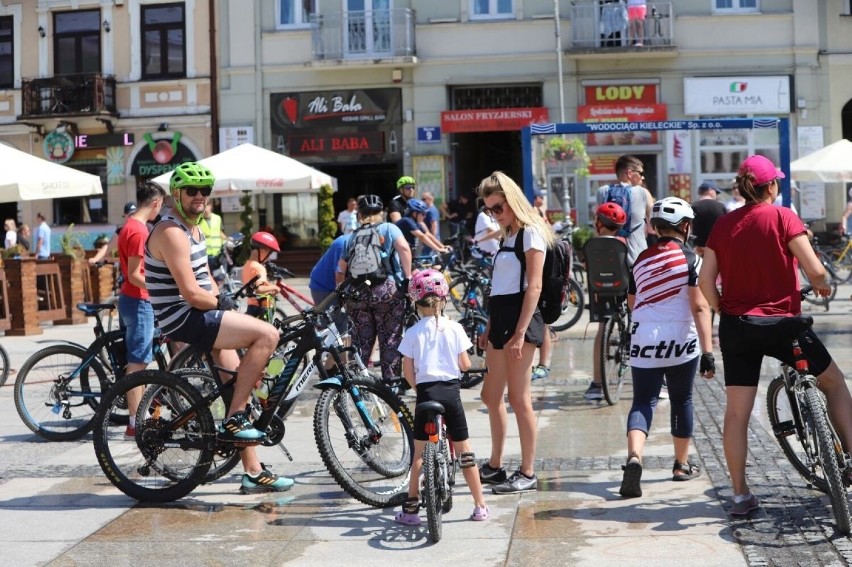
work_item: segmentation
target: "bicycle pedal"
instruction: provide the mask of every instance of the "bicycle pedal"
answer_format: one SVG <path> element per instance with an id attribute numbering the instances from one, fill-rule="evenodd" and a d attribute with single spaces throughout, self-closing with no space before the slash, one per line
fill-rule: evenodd
<path id="1" fill-rule="evenodd" d="M 773 433 L 777 436 L 784 437 L 792 435 L 796 433 L 795 425 L 793 421 L 789 420 L 778 424 L 773 428 Z"/>

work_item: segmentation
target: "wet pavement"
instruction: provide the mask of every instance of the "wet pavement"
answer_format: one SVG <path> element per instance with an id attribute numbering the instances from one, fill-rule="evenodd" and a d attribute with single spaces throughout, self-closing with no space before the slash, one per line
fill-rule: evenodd
<path id="1" fill-rule="evenodd" d="M 285 493 L 250 496 L 238 495 L 239 475 L 234 473 L 174 503 L 159 505 L 138 504 L 118 491 L 104 477 L 96 461 L 90 435 L 74 442 L 47 442 L 32 434 L 19 419 L 13 401 L 14 375 L 0 391 L 0 554 L 7 565 L 260 565 L 395 564 L 422 565 L 451 562 L 479 565 L 609 565 L 839 565 L 852 558 L 852 540 L 835 534 L 828 498 L 808 488 L 787 462 L 768 429 L 763 398 L 757 400 L 750 433 L 749 480 L 763 507 L 749 519 L 733 521 L 728 514 L 731 493 L 724 462 L 721 439 L 724 392 L 721 379 L 695 381 L 696 429 L 692 454 L 705 473 L 689 482 L 671 482 L 672 449 L 668 432 L 668 402 L 661 401 L 644 457 L 643 498 L 624 500 L 618 494 L 626 448 L 624 431 L 631 391 L 615 407 L 582 399 L 590 377 L 593 328 L 584 319 L 555 342 L 551 378 L 534 382 L 533 393 L 539 420 L 538 462 L 539 491 L 520 495 L 486 495 L 492 516 L 485 522 L 467 521 L 474 505 L 460 474 L 453 510 L 444 516 L 443 541 L 432 544 L 425 524 L 418 529 L 393 523 L 394 510 L 374 510 L 347 497 L 327 472 L 315 447 L 312 424 L 316 395 L 304 395 L 287 421 L 285 444 L 295 459 L 291 464 L 277 448 L 260 449 L 260 459 L 297 480 L 293 489 Z M 829 312 L 814 308 L 816 327 L 848 378 L 852 378 L 852 286 L 843 286 Z M 0 338 L 17 368 L 46 341 L 64 339 L 88 344 L 92 337 L 90 325 L 45 328 L 43 336 Z M 468 414 L 472 445 L 479 458 L 487 458 L 490 442 L 487 417 L 476 390 L 465 390 L 462 395 Z M 506 450 L 509 470 L 517 467 L 520 447 L 511 415 Z M 764 365 L 763 389 L 778 366 L 770 360 Z"/>

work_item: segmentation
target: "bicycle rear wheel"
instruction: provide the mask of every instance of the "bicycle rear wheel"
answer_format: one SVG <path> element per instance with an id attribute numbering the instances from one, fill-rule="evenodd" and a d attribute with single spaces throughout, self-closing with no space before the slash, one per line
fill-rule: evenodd
<path id="1" fill-rule="evenodd" d="M 781 447 L 782 451 L 794 468 L 805 480 L 808 484 L 823 492 L 828 492 L 828 485 L 824 477 L 822 468 L 817 469 L 817 463 L 816 454 L 818 445 L 811 419 L 803 414 L 800 419 L 801 427 L 797 427 L 796 418 L 797 410 L 791 406 L 791 400 L 786 391 L 784 377 L 779 375 L 770 382 L 766 392 L 767 413 L 773 432 Z M 802 413 L 807 413 L 809 408 L 802 408 Z"/>
<path id="2" fill-rule="evenodd" d="M 413 449 L 413 418 L 408 408 L 386 386 L 369 377 L 359 375 L 350 377 L 350 382 L 341 389 L 327 389 L 320 394 L 314 414 L 314 433 L 318 450 L 326 467 L 337 482 L 352 497 L 370 506 L 382 507 L 400 504 L 406 499 Z M 374 425 L 379 434 L 373 435 L 366 424 L 368 418 Z M 362 406 L 363 414 L 359 412 L 358 403 Z"/>
<path id="3" fill-rule="evenodd" d="M 845 460 L 842 456 L 843 451 L 842 445 L 830 425 L 822 393 L 813 385 L 805 389 L 805 399 L 809 408 L 819 446 L 819 458 L 824 470 L 833 513 L 838 529 L 843 535 L 849 535 L 852 530 L 847 493 L 841 473 L 841 463 Z"/>
<path id="4" fill-rule="evenodd" d="M 212 459 L 212 449 L 216 432 L 212 416 L 197 390 L 185 380 L 171 373 L 157 370 L 146 370 L 131 375 L 117 383 L 104 397 L 95 417 L 94 428 L 94 446 L 97 459 L 107 478 L 123 493 L 140 501 L 153 502 L 170 502 L 186 496 L 205 479 Z M 110 412 L 133 387 L 141 387 L 146 390 L 136 415 L 136 434 L 134 438 L 126 439 L 123 432 L 110 427 Z M 174 421 L 187 410 L 191 410 L 179 424 Z"/>
<path id="5" fill-rule="evenodd" d="M 621 396 L 625 379 L 629 368 L 629 336 L 624 319 L 619 315 L 615 315 L 606 321 L 600 354 L 601 358 L 600 362 L 602 389 L 605 399 L 610 406 L 617 403 Z"/>
<path id="6" fill-rule="evenodd" d="M 0 388 L 4 385 L 8 377 L 10 370 L 10 363 L 9 359 L 8 354 L 4 348 L 0 344 Z"/>
<path id="7" fill-rule="evenodd" d="M 422 497 L 426 508 L 428 529 L 432 541 L 438 543 L 442 536 L 442 513 L 443 507 L 440 488 L 441 483 L 436 444 L 428 442 L 424 448 L 423 459 L 424 484 Z"/>
<path id="8" fill-rule="evenodd" d="M 810 294 L 802 298 L 807 302 L 815 305 L 824 306 L 827 311 L 829 308 L 829 303 L 836 297 L 838 280 L 832 279 L 830 275 L 826 283 L 831 287 L 830 295 L 826 297 L 821 297 Z M 800 286 L 810 286 L 810 282 L 805 272 L 800 265 L 799 269 L 800 279 Z"/>
<path id="9" fill-rule="evenodd" d="M 585 298 L 583 289 L 575 279 L 571 278 L 562 303 L 562 311 L 559 317 L 550 327 L 555 331 L 563 331 L 571 327 L 577 323 L 581 317 L 585 306 Z"/>
<path id="10" fill-rule="evenodd" d="M 88 365 L 84 362 L 91 357 L 84 348 L 69 344 L 59 344 L 47 347 L 33 354 L 21 367 L 14 386 L 14 400 L 17 411 L 24 424 L 37 435 L 52 441 L 65 441 L 79 439 L 92 429 L 92 422 L 103 392 L 109 389 L 110 383 L 102 366 L 93 357 Z"/>
<path id="11" fill-rule="evenodd" d="M 832 263 L 837 277 L 840 283 L 848 283 L 852 277 L 852 250 L 848 250 L 844 247 L 829 251 L 827 255 Z"/>

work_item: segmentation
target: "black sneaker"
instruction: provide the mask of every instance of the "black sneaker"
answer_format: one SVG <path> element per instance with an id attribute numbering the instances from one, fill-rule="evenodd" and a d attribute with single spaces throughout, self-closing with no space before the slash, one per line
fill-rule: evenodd
<path id="1" fill-rule="evenodd" d="M 511 475 L 511 477 L 504 482 L 493 487 L 491 491 L 495 494 L 508 494 L 531 491 L 537 491 L 537 476 L 528 477 L 518 470 Z"/>
<path id="2" fill-rule="evenodd" d="M 505 482 L 507 479 L 507 474 L 504 468 L 492 468 L 488 463 L 484 463 L 479 469 L 480 482 L 483 484 L 499 484 Z"/>

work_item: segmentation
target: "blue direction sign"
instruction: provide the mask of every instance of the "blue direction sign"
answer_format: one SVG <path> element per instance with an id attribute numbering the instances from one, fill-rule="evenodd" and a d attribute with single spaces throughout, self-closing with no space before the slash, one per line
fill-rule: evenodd
<path id="1" fill-rule="evenodd" d="M 430 143 L 441 143 L 441 128 L 437 126 L 430 127 L 417 127 L 417 143 L 427 144 Z"/>

